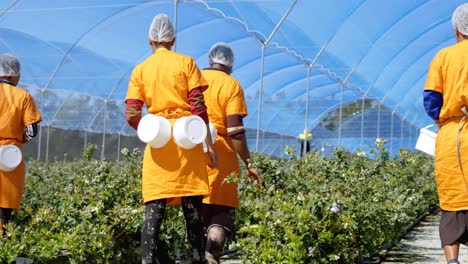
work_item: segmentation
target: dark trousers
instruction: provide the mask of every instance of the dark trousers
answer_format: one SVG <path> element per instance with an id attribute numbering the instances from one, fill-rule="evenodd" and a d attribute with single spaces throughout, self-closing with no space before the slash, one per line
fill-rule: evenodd
<path id="1" fill-rule="evenodd" d="M 151 201 L 145 204 L 144 222 L 141 235 L 142 257 L 142 263 L 145 264 L 155 263 L 162 264 L 158 252 L 158 247 L 160 244 L 160 230 L 166 207 L 166 199 L 157 200 Z M 182 206 L 184 215 L 186 222 L 187 236 L 189 243 L 189 256 L 194 264 L 205 263 L 205 251 L 203 226 L 203 220 L 201 212 L 202 198 L 201 196 L 194 196 L 190 197 L 182 197 Z"/>
<path id="2" fill-rule="evenodd" d="M 8 223 L 10 219 L 13 209 L 9 208 L 0 208 L 0 236 L 4 235 L 4 232 L 2 226 Z"/>
<path id="3" fill-rule="evenodd" d="M 3 225 L 7 224 L 9 222 L 13 209 L 9 208 L 0 208 L 0 220 Z"/>

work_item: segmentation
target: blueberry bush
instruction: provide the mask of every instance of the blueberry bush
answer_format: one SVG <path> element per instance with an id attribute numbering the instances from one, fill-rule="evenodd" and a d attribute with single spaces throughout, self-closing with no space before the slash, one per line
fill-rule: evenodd
<path id="1" fill-rule="evenodd" d="M 251 162 L 261 172 L 265 187 L 248 184 L 246 178 L 234 179 L 240 183 L 241 206 L 236 212 L 237 233 L 229 248 L 239 251 L 243 263 L 357 263 L 374 254 L 385 254 L 385 245 L 401 236 L 407 226 L 420 215 L 426 213 L 437 204 L 437 196 L 433 173 L 433 158 L 401 149 L 399 157 L 391 157 L 381 141 L 370 153 L 359 152 L 351 153 L 339 148 L 335 150 L 334 156 L 326 158 L 313 151 L 302 159 L 297 157 L 290 147 L 286 149 L 291 158 L 283 160 L 257 154 L 253 155 Z M 10 224 L 5 227 L 6 234 L 0 238 L 0 263 L 12 263 L 17 256 L 31 258 L 36 263 L 139 263 L 139 234 L 143 220 L 143 207 L 141 195 L 141 151 L 122 149 L 123 160 L 111 162 L 91 159 L 96 148 L 92 146 L 86 150 L 81 159 L 73 161 L 29 162 L 21 211 L 14 213 Z M 185 235 L 185 225 L 180 207 L 168 207 L 162 229 L 162 242 L 169 255 L 182 257 L 186 246 Z"/>

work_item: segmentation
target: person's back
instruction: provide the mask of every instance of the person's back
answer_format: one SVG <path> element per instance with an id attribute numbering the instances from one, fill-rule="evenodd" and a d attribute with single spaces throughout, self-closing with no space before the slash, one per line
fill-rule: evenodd
<path id="1" fill-rule="evenodd" d="M 464 106 L 468 107 L 468 65 L 468 41 L 464 40 L 457 43 L 438 52 L 431 63 L 430 70 L 425 87 L 425 91 L 433 91 L 438 92 L 443 95 L 443 103 L 440 108 L 437 122 L 441 124 L 438 133 L 438 140 L 436 151 L 436 157 L 445 156 L 437 161 L 437 172 L 449 175 L 460 175 L 453 177 L 437 177 L 439 192 L 440 205 L 443 210 L 468 210 L 468 188 L 466 175 L 462 175 L 458 166 L 453 166 L 458 164 L 457 152 L 456 148 L 459 123 L 464 114 L 461 109 Z M 460 133 L 460 144 L 461 155 L 468 155 L 468 133 Z M 466 129 L 462 128 L 462 132 Z"/>
<path id="2" fill-rule="evenodd" d="M 24 126 L 23 120 L 25 116 L 27 108 L 24 106 L 30 105 L 32 98 L 28 92 L 11 84 L 0 81 L 0 98 L 3 98 L 0 101 L 0 122 L 0 145 L 13 144 L 21 146 L 24 142 L 23 136 Z"/>
<path id="3" fill-rule="evenodd" d="M 161 263 L 163 255 L 163 249 L 157 248 L 160 244 L 160 229 L 167 204 L 173 202 L 181 202 L 184 216 L 186 221 L 187 236 L 190 247 L 189 253 L 192 263 L 205 263 L 203 237 L 203 220 L 201 216 L 202 197 L 209 193 L 206 165 L 215 166 L 217 162 L 217 157 L 209 134 L 204 141 L 207 146 L 208 155 L 204 154 L 201 144 L 196 145 L 192 148 L 187 148 L 180 145 L 174 140 L 168 140 L 166 144 L 158 147 L 147 144 L 143 158 L 142 179 L 142 191 L 145 208 L 144 221 L 141 234 L 142 256 L 142 263 Z M 149 33 L 149 41 L 153 54 L 140 64 L 135 67 L 130 78 L 126 99 L 126 117 L 129 125 L 137 129 L 141 118 L 141 110 L 143 105 L 147 105 L 148 113 L 168 119 L 174 126 L 175 120 L 196 114 L 208 128 L 208 119 L 204 102 L 203 93 L 207 86 L 197 66 L 192 58 L 170 51 L 175 42 L 175 34 L 174 29 L 167 15 L 160 14 L 154 17 Z"/>
<path id="4" fill-rule="evenodd" d="M 256 170 L 249 167 L 248 160 L 250 156 L 245 135 L 245 130 L 242 119 L 247 115 L 247 109 L 242 88 L 238 81 L 230 76 L 234 59 L 233 51 L 226 43 L 217 43 L 209 50 L 209 62 L 211 68 L 203 69 L 202 74 L 209 86 L 204 92 L 210 122 L 216 127 L 218 135 L 214 147 L 219 157 L 219 165 L 213 169 L 208 167 L 210 194 L 203 198 L 203 216 L 207 233 L 206 258 L 210 264 L 218 264 L 228 235 L 233 233 L 233 219 L 234 209 L 239 206 L 237 183 L 229 183 L 225 181 L 228 176 L 233 175 L 240 176 L 240 171 L 237 154 L 247 167 L 246 174 L 249 178 L 254 178 L 261 185 L 261 180 Z"/>
<path id="5" fill-rule="evenodd" d="M 243 90 L 238 81 L 226 73 L 218 69 L 209 68 L 202 70 L 202 75 L 208 84 L 208 88 L 204 93 L 208 110 L 209 121 L 216 127 L 218 134 L 223 135 L 227 135 L 227 121 L 226 119 L 227 115 L 239 114 L 243 116 L 247 115 L 247 111 L 244 100 Z"/>
<path id="6" fill-rule="evenodd" d="M 38 123 L 42 120 L 38 110 L 32 97 L 28 92 L 17 87 L 20 77 L 20 64 L 18 59 L 12 55 L 2 54 L 0 58 L 0 146 L 10 149 L 15 149 L 17 153 L 21 152 L 22 145 L 30 140 L 37 135 L 38 127 Z M 13 210 L 19 211 L 22 196 L 26 170 L 24 158 L 17 156 L 22 159 L 19 164 L 6 169 L 4 165 L 2 171 L 0 168 L 0 232 L 2 229 L 3 224 L 8 223 Z"/>
<path id="7" fill-rule="evenodd" d="M 204 93 L 205 101 L 208 111 L 208 116 L 210 121 L 216 128 L 218 136 L 215 146 L 218 155 L 222 161 L 216 169 L 208 169 L 210 180 L 210 195 L 204 198 L 204 203 L 211 203 L 233 207 L 238 207 L 238 197 L 237 184 L 224 182 L 225 177 L 229 176 L 231 173 L 240 174 L 240 170 L 236 151 L 231 140 L 228 136 L 228 127 L 227 120 L 228 116 L 238 115 L 243 117 L 247 115 L 247 111 L 244 100 L 243 90 L 239 83 L 233 78 L 221 70 L 209 68 L 202 70 L 202 75 L 208 84 L 208 88 Z"/>
<path id="8" fill-rule="evenodd" d="M 442 106 L 439 117 L 439 121 L 443 122 L 447 119 L 453 117 L 462 116 L 463 114 L 461 110 L 462 106 L 468 106 L 468 41 L 465 40 L 457 43 L 440 51 L 435 57 L 432 63 L 432 67 L 436 68 L 440 72 L 443 79 L 439 80 L 428 80 L 431 84 L 433 90 L 439 90 L 443 92 L 443 97 L 444 103 Z"/>
<path id="9" fill-rule="evenodd" d="M 164 48 L 160 48 L 137 67 L 140 77 L 141 85 L 145 90 L 145 102 L 148 108 L 148 112 L 171 118 L 177 114 L 177 117 L 191 115 L 191 107 L 188 101 L 188 91 L 200 84 L 190 79 L 190 74 L 196 69 L 192 69 L 195 65 L 194 60 L 190 57 L 169 50 Z M 192 85 L 190 81 L 194 82 Z"/>
<path id="10" fill-rule="evenodd" d="M 440 240 L 448 264 L 459 264 L 458 257 L 460 243 L 468 245 L 468 158 L 468 136 L 466 123 L 468 119 L 468 61 L 468 4 L 462 4 L 454 12 L 452 18 L 457 43 L 438 52 L 431 62 L 424 88 L 424 106 L 427 113 L 439 127 L 436 140 L 435 159 L 435 173 L 440 206 L 442 213 L 439 228 Z"/>

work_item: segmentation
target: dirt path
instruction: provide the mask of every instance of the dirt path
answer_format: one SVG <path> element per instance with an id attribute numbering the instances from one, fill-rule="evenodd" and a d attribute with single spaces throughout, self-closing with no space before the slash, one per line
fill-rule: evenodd
<path id="1" fill-rule="evenodd" d="M 401 242 L 401 246 L 399 249 L 395 248 L 389 253 L 383 263 L 390 263 L 394 264 L 398 263 L 431 264 L 433 263 L 442 264 L 446 263 L 440 243 L 438 227 L 440 216 L 439 212 L 428 216 L 407 235 Z M 465 246 L 461 246 L 459 260 L 462 263 L 468 263 L 468 251 Z"/>

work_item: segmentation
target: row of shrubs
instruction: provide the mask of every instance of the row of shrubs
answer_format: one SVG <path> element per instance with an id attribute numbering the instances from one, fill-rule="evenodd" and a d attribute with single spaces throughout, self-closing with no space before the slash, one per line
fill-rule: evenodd
<path id="1" fill-rule="evenodd" d="M 358 262 L 376 253 L 385 254 L 386 244 L 400 237 L 407 226 L 437 203 L 437 195 L 433 175 L 433 159 L 401 149 L 399 157 L 390 157 L 383 143 L 379 142 L 370 153 L 351 153 L 339 148 L 335 150 L 334 156 L 326 158 L 313 151 L 301 159 L 297 158 L 291 149 L 287 148 L 290 159 L 282 160 L 258 154 L 254 155 L 251 162 L 262 174 L 265 187 L 261 188 L 257 185 L 249 185 L 243 176 L 240 180 L 241 207 L 236 212 L 236 225 L 238 229 L 235 237 L 230 243 L 230 249 L 237 250 L 243 263 L 347 263 Z M 12 223 L 6 227 L 6 236 L 0 239 L 0 263 L 10 263 L 18 256 L 30 258 L 36 263 L 118 263 L 139 263 L 139 234 L 142 223 L 143 209 L 141 197 L 141 151 L 122 150 L 124 160 L 115 162 L 91 160 L 93 148 L 89 148 L 84 154 L 82 159 L 71 162 L 30 163 L 21 211 L 13 216 Z M 181 256 L 185 248 L 185 226 L 180 208 L 170 206 L 163 224 L 162 239 L 168 254 Z"/>

